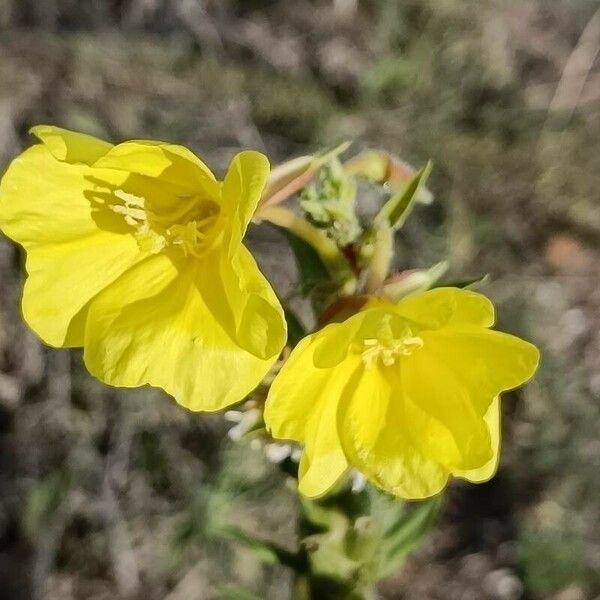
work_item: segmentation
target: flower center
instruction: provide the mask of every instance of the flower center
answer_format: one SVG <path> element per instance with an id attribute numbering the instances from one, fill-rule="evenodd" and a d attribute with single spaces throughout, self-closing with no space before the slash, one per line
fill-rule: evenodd
<path id="1" fill-rule="evenodd" d="M 179 247 L 185 255 L 199 257 L 211 247 L 218 237 L 219 229 L 216 225 L 221 211 L 217 204 L 208 200 L 200 200 L 194 195 L 181 195 L 176 198 L 176 202 L 163 202 L 154 206 L 143 197 L 119 189 L 113 192 L 115 202 L 108 205 L 110 210 L 122 216 L 125 222 L 133 228 L 140 248 L 156 254 L 168 247 Z"/>
<path id="2" fill-rule="evenodd" d="M 381 360 L 382 364 L 387 367 L 393 365 L 399 356 L 409 356 L 416 350 L 423 346 L 423 339 L 417 336 L 407 335 L 401 338 L 370 338 L 363 340 L 363 348 L 361 354 L 363 362 L 367 367 L 371 367 Z"/>

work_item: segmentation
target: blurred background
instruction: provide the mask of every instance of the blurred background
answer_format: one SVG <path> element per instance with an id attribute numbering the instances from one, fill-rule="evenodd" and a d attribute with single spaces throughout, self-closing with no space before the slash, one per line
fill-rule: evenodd
<path id="1" fill-rule="evenodd" d="M 503 459 L 497 478 L 479 487 L 454 482 L 449 490 L 440 524 L 404 568 L 381 585 L 381 598 L 416 600 L 544 599 L 581 600 L 600 598 L 600 61 L 600 1 L 591 0 L 0 0 L 0 171 L 28 143 L 28 127 L 48 122 L 114 140 L 147 137 L 189 145 L 221 174 L 232 154 L 245 146 L 265 151 L 274 162 L 352 139 L 356 149 L 381 147 L 420 167 L 430 157 L 435 165 L 429 184 L 437 199 L 433 206 L 417 208 L 398 240 L 398 268 L 426 267 L 449 256 L 454 278 L 491 274 L 484 290 L 498 303 L 501 328 L 534 340 L 543 351 L 543 365 L 537 379 L 522 391 L 505 397 Z M 289 599 L 290 575 L 281 567 L 263 567 L 251 554 L 210 536 L 211 522 L 232 522 L 265 538 L 292 545 L 295 497 L 261 453 L 230 441 L 223 417 L 187 414 L 160 392 L 112 390 L 94 381 L 82 368 L 80 353 L 45 349 L 22 323 L 18 308 L 22 280 L 20 251 L 2 237 L 0 241 L 0 598 L 46 600 L 199 600 L 224 598 L 223 586 L 239 583 L 266 600 Z M 289 293 L 294 280 L 292 257 L 281 237 L 265 225 L 250 232 L 250 242 L 281 295 Z"/>

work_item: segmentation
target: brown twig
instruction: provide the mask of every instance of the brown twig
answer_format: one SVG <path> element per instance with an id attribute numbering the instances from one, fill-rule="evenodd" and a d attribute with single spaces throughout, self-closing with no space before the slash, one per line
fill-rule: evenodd
<path id="1" fill-rule="evenodd" d="M 554 95 L 548 107 L 548 118 L 551 118 L 558 113 L 563 114 L 564 124 L 568 123 L 577 107 L 591 70 L 600 51 L 600 9 L 598 9 L 591 18 L 582 32 L 577 44 L 571 53 L 565 65 Z"/>

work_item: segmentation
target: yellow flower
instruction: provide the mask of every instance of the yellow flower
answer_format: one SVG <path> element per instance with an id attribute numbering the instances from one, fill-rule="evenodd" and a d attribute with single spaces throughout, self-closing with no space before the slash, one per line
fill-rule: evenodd
<path id="1" fill-rule="evenodd" d="M 384 301 L 373 301 L 362 311 L 343 322 L 331 324 L 304 339 L 294 350 L 272 385 L 265 408 L 265 420 L 274 437 L 294 440 L 305 444 L 299 470 L 299 489 L 306 496 L 317 497 L 332 489 L 351 465 L 363 473 L 372 483 L 393 494 L 408 499 L 428 498 L 442 490 L 452 474 L 476 482 L 488 480 L 496 471 L 500 441 L 500 419 L 499 394 L 522 384 L 532 376 L 538 364 L 539 354 L 534 346 L 514 336 L 489 330 L 494 320 L 493 304 L 482 295 L 453 288 L 440 288 L 409 297 L 396 304 Z"/>
<path id="2" fill-rule="evenodd" d="M 46 343 L 58 347 L 84 347 L 84 359 L 89 371 L 107 384 L 130 387 L 148 384 L 162 388 L 191 410 L 216 410 L 240 400 L 256 386 L 271 367 L 285 342 L 286 328 L 281 305 L 242 240 L 270 171 L 267 158 L 256 152 L 242 152 L 233 159 L 223 182 L 218 182 L 208 168 L 187 148 L 162 142 L 132 141 L 114 145 L 83 134 L 41 125 L 31 131 L 43 142 L 28 149 L 11 163 L 0 185 L 0 226 L 7 235 L 25 247 L 27 255 L 23 308 L 25 320 Z"/>

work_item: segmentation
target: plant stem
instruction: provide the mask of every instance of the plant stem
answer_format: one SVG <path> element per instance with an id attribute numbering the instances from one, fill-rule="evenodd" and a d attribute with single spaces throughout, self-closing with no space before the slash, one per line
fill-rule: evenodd
<path id="1" fill-rule="evenodd" d="M 278 226 L 286 229 L 311 246 L 319 255 L 332 276 L 341 283 L 342 291 L 347 294 L 353 292 L 356 285 L 356 278 L 350 266 L 335 242 L 328 237 L 325 233 L 288 209 L 280 206 L 268 206 L 261 211 L 260 217 Z"/>

